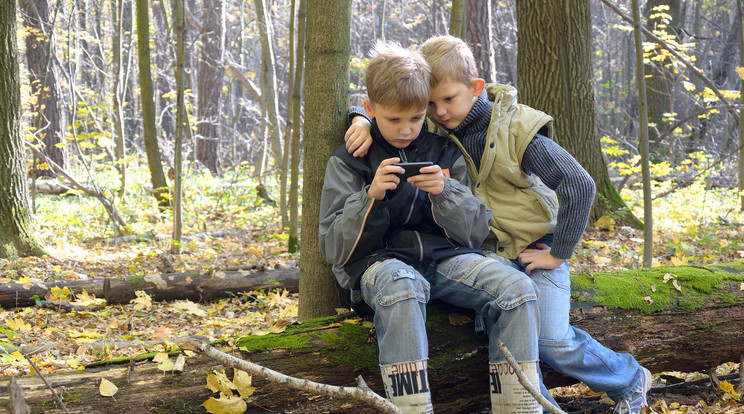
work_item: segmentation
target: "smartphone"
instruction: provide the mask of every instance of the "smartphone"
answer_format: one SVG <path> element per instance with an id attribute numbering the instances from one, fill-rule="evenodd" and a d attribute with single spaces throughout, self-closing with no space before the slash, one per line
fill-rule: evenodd
<path id="1" fill-rule="evenodd" d="M 429 166 L 434 164 L 431 162 L 428 161 L 424 162 L 408 162 L 394 163 L 393 165 L 402 167 L 405 169 L 405 173 L 399 175 L 401 182 L 406 181 L 408 177 L 409 177 L 421 174 L 419 170 L 423 167 Z"/>

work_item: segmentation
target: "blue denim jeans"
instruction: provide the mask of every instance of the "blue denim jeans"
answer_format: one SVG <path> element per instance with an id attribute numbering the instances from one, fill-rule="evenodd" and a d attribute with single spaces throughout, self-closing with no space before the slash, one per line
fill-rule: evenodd
<path id="1" fill-rule="evenodd" d="M 439 299 L 457 306 L 474 310 L 476 314 L 476 330 L 489 334 L 489 361 L 493 363 L 506 361 L 495 343 L 500 337 L 518 362 L 538 361 L 538 332 L 539 320 L 536 286 L 525 274 L 495 260 L 475 254 L 463 254 L 441 261 L 427 279 L 414 268 L 396 259 L 392 259 L 374 263 L 363 275 L 361 283 L 362 298 L 375 311 L 374 320 L 379 346 L 379 361 L 381 365 L 428 359 L 428 341 L 425 327 L 426 305 L 431 299 Z"/>
<path id="2" fill-rule="evenodd" d="M 564 262 L 560 267 L 550 270 L 532 270 L 530 277 L 538 286 L 540 294 L 538 301 L 540 316 L 539 356 L 541 361 L 546 363 L 557 371 L 583 382 L 595 392 L 605 392 L 616 402 L 626 398 L 631 394 L 635 384 L 641 379 L 642 369 L 632 355 L 625 353 L 617 353 L 599 343 L 583 330 L 573 327 L 569 323 L 570 300 L 571 290 L 568 264 Z M 487 255 L 518 270 L 525 270 L 516 260 L 510 260 L 500 256 L 491 250 L 484 250 Z M 542 394 L 548 397 L 546 388 L 541 384 Z"/>

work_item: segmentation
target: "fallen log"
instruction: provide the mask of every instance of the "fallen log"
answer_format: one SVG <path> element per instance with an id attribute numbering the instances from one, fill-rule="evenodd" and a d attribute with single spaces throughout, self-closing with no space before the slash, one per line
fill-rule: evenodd
<path id="1" fill-rule="evenodd" d="M 167 301 L 188 299 L 195 302 L 208 301 L 224 298 L 231 292 L 235 294 L 261 289 L 285 288 L 293 294 L 299 290 L 299 273 L 297 268 L 286 268 L 263 270 L 220 271 L 204 273 L 194 272 L 158 274 L 120 278 L 95 279 L 60 282 L 13 283 L 0 285 L 0 306 L 7 308 L 30 306 L 34 305 L 37 299 L 43 299 L 50 289 L 56 286 L 62 288 L 66 287 L 75 293 L 80 293 L 84 290 L 97 297 L 106 299 L 107 304 L 127 304 L 136 297 L 135 291 L 142 290 L 148 293 L 156 301 Z"/>

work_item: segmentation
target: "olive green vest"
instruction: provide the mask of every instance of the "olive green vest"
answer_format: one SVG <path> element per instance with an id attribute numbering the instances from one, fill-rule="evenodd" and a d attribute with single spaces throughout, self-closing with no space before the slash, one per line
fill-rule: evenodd
<path id="1" fill-rule="evenodd" d="M 536 133 L 543 127 L 548 126 L 548 136 L 552 138 L 552 117 L 542 112 L 518 103 L 516 89 L 507 85 L 487 84 L 486 89 L 490 100 L 495 102 L 488 131 L 486 146 L 481 161 L 480 171 L 476 171 L 475 165 L 457 138 L 430 120 L 430 126 L 438 129 L 438 133 L 448 136 L 461 150 L 465 155 L 474 194 L 486 202 L 487 207 L 492 211 L 491 231 L 483 246 L 493 248 L 501 255 L 513 259 L 531 243 L 548 233 L 552 233 L 555 226 L 558 207 L 558 202 L 555 192 L 550 189 L 536 176 L 525 174 L 521 168 L 522 158 L 526 148 Z"/>

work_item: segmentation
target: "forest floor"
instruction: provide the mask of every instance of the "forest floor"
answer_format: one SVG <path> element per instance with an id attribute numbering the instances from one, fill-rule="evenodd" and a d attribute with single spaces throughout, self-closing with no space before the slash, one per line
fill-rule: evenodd
<path id="1" fill-rule="evenodd" d="M 219 237 L 191 237 L 183 242 L 181 255 L 170 255 L 170 212 L 159 213 L 144 190 L 135 190 L 117 204 L 119 211 L 129 222 L 129 233 L 150 237 L 129 241 L 116 240 L 106 214 L 97 201 L 83 196 L 58 196 L 36 195 L 36 228 L 50 255 L 42 257 L 0 261 L 0 284 L 64 281 L 188 271 L 207 273 L 245 265 L 263 268 L 298 265 L 299 255 L 287 253 L 287 235 L 282 228 L 279 210 L 275 205 L 257 196 L 254 185 L 237 184 L 249 180 L 239 173 L 222 179 L 200 178 L 189 181 L 185 202 L 184 235 L 220 233 Z M 96 311 L 70 312 L 40 307 L 0 309 L 0 344 L 6 351 L 0 361 L 0 377 L 28 375 L 33 369 L 28 361 L 9 346 L 31 346 L 54 342 L 58 349 L 34 354 L 31 358 L 41 374 L 84 368 L 101 361 L 150 353 L 166 353 L 173 348 L 172 338 L 184 335 L 198 335 L 228 343 L 241 336 L 278 332 L 296 320 L 298 296 L 268 288 L 260 291 L 234 295 L 209 303 L 179 301 L 164 303 L 152 302 L 146 294 L 127 305 L 106 306 Z M 670 265 L 724 263 L 744 258 L 744 215 L 739 211 L 737 192 L 724 189 L 707 189 L 701 184 L 693 184 L 654 201 L 654 265 Z M 570 263 L 572 273 L 599 272 L 642 267 L 643 234 L 641 230 L 618 226 L 608 216 L 587 230 Z M 657 393 L 651 395 L 653 412 L 661 413 L 744 412 L 736 400 L 741 397 L 733 390 L 712 394 L 668 397 Z M 601 396 L 590 397 L 591 392 L 579 386 L 553 390 L 573 411 L 603 412 L 612 408 Z M 84 305 L 100 303 L 100 299 L 56 290 L 54 299 Z M 707 377 L 707 373 L 655 373 L 655 385 L 661 385 L 671 377 L 694 379 Z M 643 215 L 639 192 L 626 190 L 622 193 L 637 218 Z M 720 375 L 738 371 L 738 360 L 718 368 Z M 129 346 L 89 346 L 107 341 L 129 341 Z M 577 405 L 570 399 L 582 395 Z"/>

